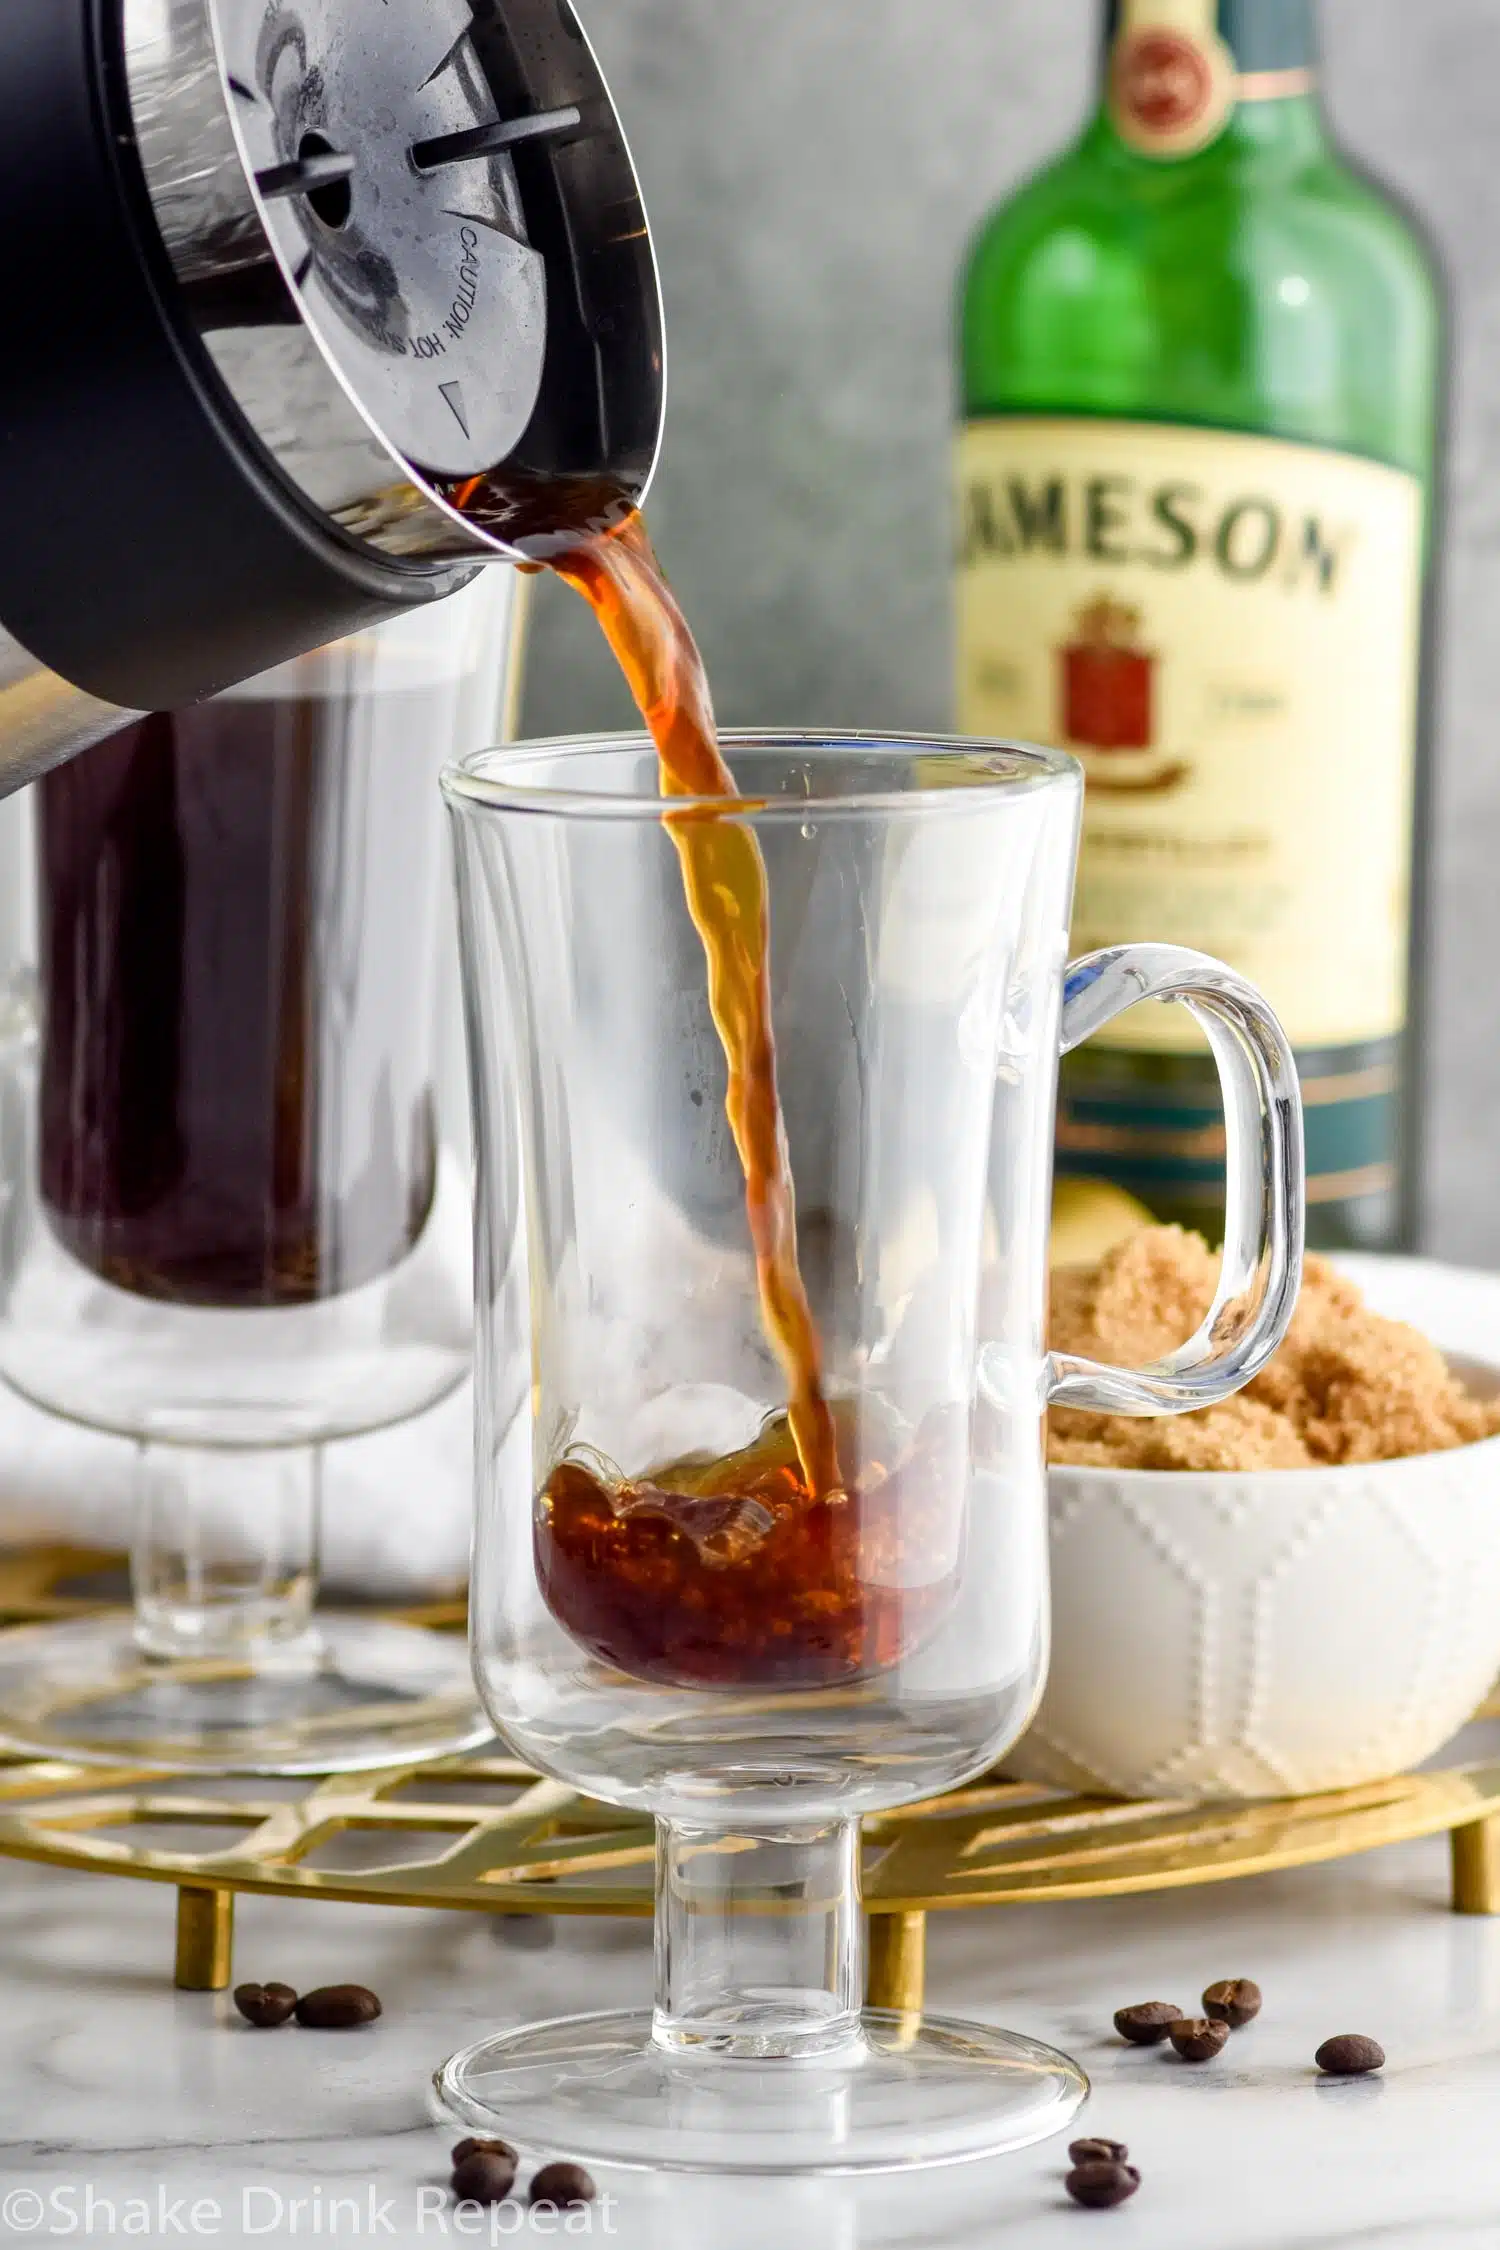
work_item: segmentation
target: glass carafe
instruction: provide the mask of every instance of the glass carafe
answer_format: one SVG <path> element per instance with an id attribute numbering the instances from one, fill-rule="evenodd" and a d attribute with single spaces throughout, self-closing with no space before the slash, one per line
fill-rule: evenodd
<path id="1" fill-rule="evenodd" d="M 48 1412 L 131 1439 L 137 1449 L 133 1619 L 42 1628 L 0 1651 L 0 1738 L 49 1754 L 281 1769 L 372 1763 L 469 1741 L 485 1732 L 458 1645 L 406 1627 L 331 1613 L 315 1620 L 322 1448 L 421 1413 L 464 1378 L 470 1351 L 467 1161 L 449 1054 L 459 1043 L 450 853 L 437 777 L 444 760 L 502 734 L 513 669 L 516 575 L 496 570 L 444 604 L 310 656 L 188 712 L 155 715 L 46 778 L 34 791 L 37 914 L 33 1006 L 7 1050 L 4 1167 L 10 1192 L 0 1227 L 0 1372 Z"/>

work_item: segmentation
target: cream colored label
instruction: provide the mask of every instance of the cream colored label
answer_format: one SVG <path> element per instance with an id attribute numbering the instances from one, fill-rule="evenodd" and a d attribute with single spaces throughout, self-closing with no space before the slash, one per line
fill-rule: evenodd
<path id="1" fill-rule="evenodd" d="M 1218 33 L 1218 0 L 1124 0 L 1119 33 L 1112 52 L 1109 85 L 1109 109 L 1118 134 L 1137 152 L 1161 158 L 1183 158 L 1196 153 L 1218 138 L 1228 121 L 1236 101 L 1237 68 L 1234 55 Z"/>
<path id="2" fill-rule="evenodd" d="M 964 733 L 1061 744 L 1082 760 L 1088 783 L 1073 949 L 1144 939 L 1173 941 L 1220 956 L 1263 987 L 1299 1046 L 1337 1045 L 1393 1035 L 1405 1020 L 1423 500 L 1415 477 L 1350 456 L 1250 436 L 1122 423 L 1020 418 L 977 422 L 961 437 L 960 725 Z M 1191 1049 L 1202 1040 L 1182 1009 L 1137 1008 L 1101 1037 L 1119 1048 Z"/>

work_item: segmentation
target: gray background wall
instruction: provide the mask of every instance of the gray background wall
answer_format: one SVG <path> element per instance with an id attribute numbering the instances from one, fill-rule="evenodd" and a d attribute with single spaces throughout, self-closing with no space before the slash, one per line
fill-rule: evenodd
<path id="1" fill-rule="evenodd" d="M 1082 116 L 1095 73 L 1097 0 L 593 0 L 588 17 L 631 130 L 664 265 L 672 368 L 669 436 L 651 515 L 660 548 L 704 643 L 725 722 L 939 727 L 948 723 L 950 300 L 962 243 L 986 207 L 1066 138 Z M 1440 778 L 1431 984 L 1433 1096 L 1427 1246 L 1463 1262 L 1500 1264 L 1500 271 L 1500 0 L 1323 0 L 1329 100 L 1340 130 L 1423 211 L 1447 257 L 1458 296 L 1458 348 L 1446 613 L 1440 655 Z M 537 733 L 616 723 L 622 694 L 580 604 L 553 587 L 542 588 L 526 724 Z"/>

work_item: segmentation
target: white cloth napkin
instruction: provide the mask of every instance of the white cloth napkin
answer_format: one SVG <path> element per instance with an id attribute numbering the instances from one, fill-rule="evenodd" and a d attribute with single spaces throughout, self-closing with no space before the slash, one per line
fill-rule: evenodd
<path id="1" fill-rule="evenodd" d="M 365 1595 L 395 1601 L 445 1596 L 463 1589 L 467 1578 L 471 1519 L 472 1386 L 467 1382 L 434 1409 L 394 1428 L 324 1448 L 324 1576 L 328 1592 Z M 130 1541 L 134 1450 L 128 1441 L 89 1432 L 52 1417 L 0 1386 L 0 1544 L 55 1543 L 124 1550 Z"/>

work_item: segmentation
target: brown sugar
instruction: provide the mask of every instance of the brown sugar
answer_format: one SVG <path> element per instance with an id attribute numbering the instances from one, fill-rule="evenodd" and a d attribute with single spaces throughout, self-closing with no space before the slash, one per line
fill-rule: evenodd
<path id="1" fill-rule="evenodd" d="M 1112 1468 L 1245 1471 L 1381 1461 L 1465 1445 L 1500 1432 L 1500 1401 L 1478 1401 L 1464 1389 L 1435 1345 L 1413 1328 L 1368 1309 L 1358 1288 L 1322 1257 L 1310 1256 L 1289 1334 L 1275 1358 L 1244 1392 L 1219 1405 L 1178 1417 L 1147 1421 L 1060 1408 L 1050 1415 L 1048 1453 L 1051 1462 Z M 1186 1342 L 1211 1308 L 1220 1262 L 1200 1237 L 1175 1227 L 1142 1228 L 1092 1267 L 1057 1270 L 1052 1277 L 1051 1344 L 1057 1349 L 1125 1366 L 1142 1366 Z"/>

